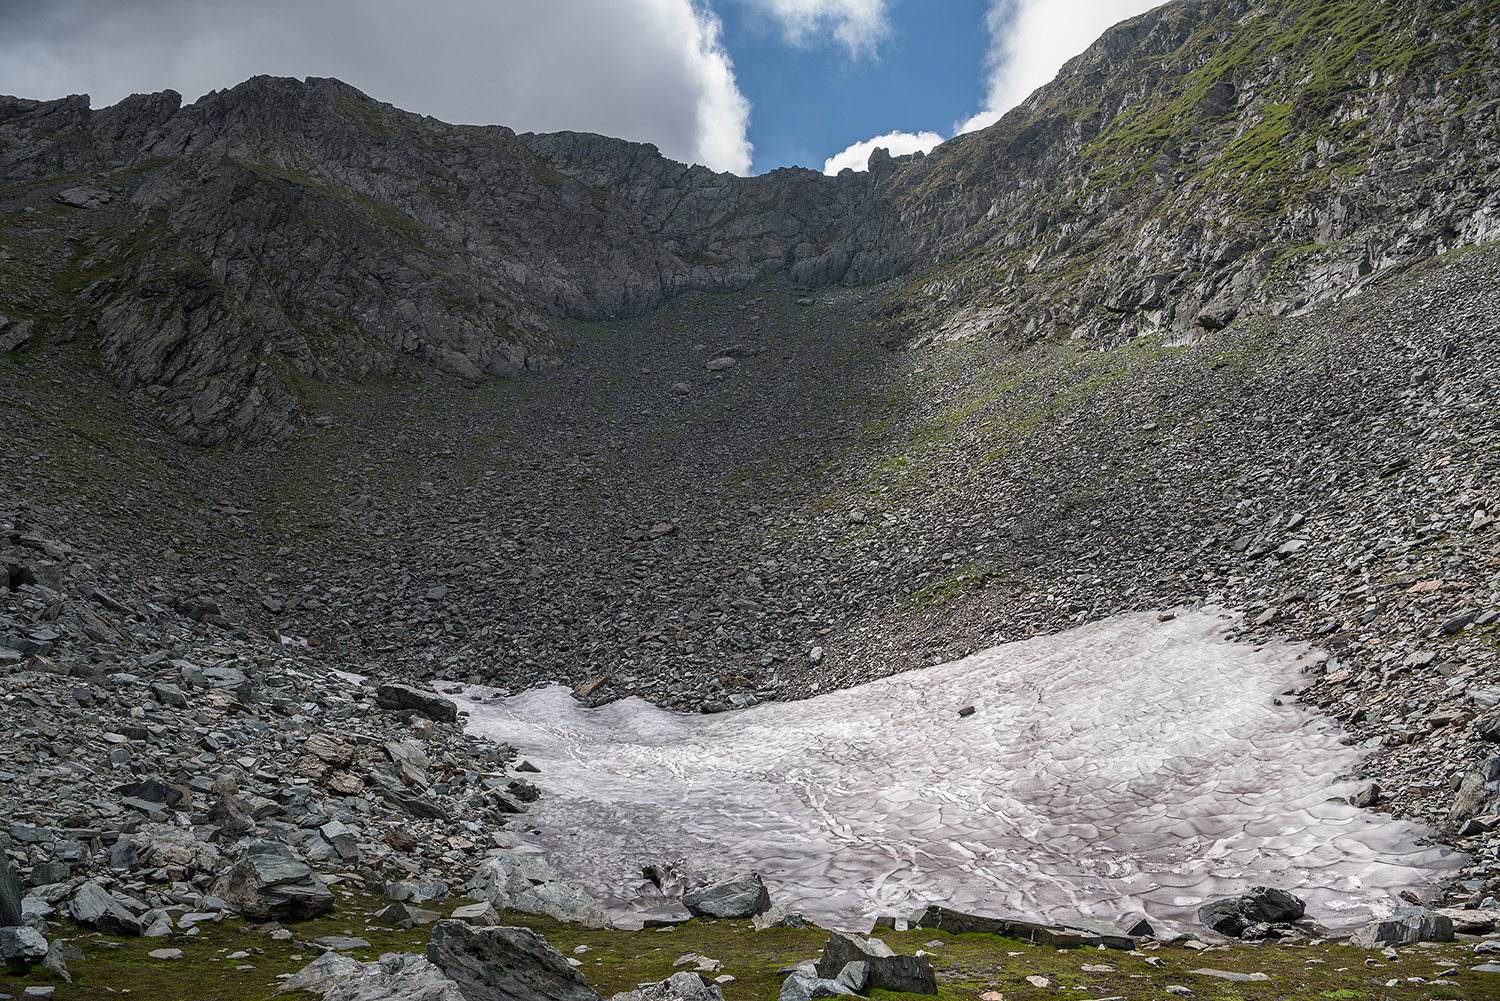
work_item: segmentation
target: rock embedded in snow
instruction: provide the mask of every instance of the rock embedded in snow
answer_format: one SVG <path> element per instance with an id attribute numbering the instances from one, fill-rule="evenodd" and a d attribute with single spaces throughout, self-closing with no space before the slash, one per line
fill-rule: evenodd
<path id="1" fill-rule="evenodd" d="M 768 892 L 758 872 L 748 871 L 736 874 L 728 879 L 692 890 L 683 895 L 682 903 L 694 916 L 727 919 L 749 918 L 762 913 L 772 906 Z"/>
<path id="2" fill-rule="evenodd" d="M 1263 886 L 1256 886 L 1241 896 L 1209 902 L 1198 909 L 1198 918 L 1203 924 L 1222 935 L 1238 937 L 1248 928 L 1259 923 L 1274 924 L 1293 922 L 1303 917 L 1306 907 L 1303 900 L 1281 889 Z"/>

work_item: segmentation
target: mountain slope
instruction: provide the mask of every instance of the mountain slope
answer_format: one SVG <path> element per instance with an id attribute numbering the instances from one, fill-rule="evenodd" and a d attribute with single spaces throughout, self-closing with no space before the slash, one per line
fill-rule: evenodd
<path id="1" fill-rule="evenodd" d="M 892 343 L 983 333 L 1019 342 L 1066 336 L 1110 344 L 1142 333 L 1219 329 L 1242 313 L 1287 313 L 1357 286 L 1375 272 L 1497 235 L 1498 4 L 1309 0 L 1280 6 L 1243 0 L 1182 0 L 1118 25 L 994 127 L 944 143 L 926 158 L 873 155 L 869 172 L 831 178 L 796 168 L 745 179 L 669 162 L 652 147 L 583 134 L 518 135 L 503 127 L 452 126 L 385 106 L 336 81 L 258 78 L 185 107 L 170 91 L 91 112 L 86 98 L 0 101 L 0 234 L 14 251 L 0 265 L 7 317 L 6 348 L 37 332 L 64 338 L 86 330 L 121 383 L 143 386 L 183 442 L 285 440 L 307 381 L 422 377 L 423 365 L 468 379 L 511 375 L 559 363 L 557 318 L 593 319 L 639 313 L 687 290 L 729 290 L 777 273 L 808 287 L 914 277 L 886 311 L 902 318 Z"/>

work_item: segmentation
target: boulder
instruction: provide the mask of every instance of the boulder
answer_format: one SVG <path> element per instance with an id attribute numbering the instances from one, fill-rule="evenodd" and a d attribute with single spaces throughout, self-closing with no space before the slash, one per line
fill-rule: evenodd
<path id="1" fill-rule="evenodd" d="M 1206 926 L 1227 937 L 1238 937 L 1250 926 L 1262 923 L 1272 924 L 1296 921 L 1305 914 L 1305 902 L 1284 890 L 1256 885 L 1247 894 L 1208 903 L 1199 908 L 1198 919 Z"/>
<path id="2" fill-rule="evenodd" d="M 716 984 L 705 980 L 699 973 L 684 971 L 675 974 L 663 981 L 642 985 L 635 990 L 615 994 L 609 1001 L 723 1001 L 722 989 Z"/>
<path id="3" fill-rule="evenodd" d="M 495 926 L 479 928 L 451 919 L 437 922 L 427 952 L 427 959 L 453 981 L 466 1001 L 601 1001 L 601 997 L 575 968 L 541 936 L 527 928 Z"/>
<path id="4" fill-rule="evenodd" d="M 551 916 L 559 920 L 600 928 L 610 927 L 610 917 L 589 894 L 562 879 L 560 874 L 539 857 L 532 855 L 499 855 L 481 864 L 467 885 L 470 896 L 490 903 L 500 910 L 511 909 Z"/>
<path id="5" fill-rule="evenodd" d="M 284 993 L 292 991 L 303 991 L 324 994 L 339 982 L 362 971 L 365 964 L 334 951 L 330 951 L 304 967 L 278 987 L 275 993 Z"/>
<path id="6" fill-rule="evenodd" d="M 390 710 L 409 710 L 414 711 L 436 722 L 452 722 L 457 720 L 457 704 L 434 692 L 420 690 L 409 685 L 397 683 L 383 683 L 378 686 L 375 698 L 378 707 Z"/>
<path id="7" fill-rule="evenodd" d="M 47 956 L 49 949 L 48 943 L 41 933 L 30 927 L 0 926 L 0 965 L 7 965 L 41 961 Z"/>
<path id="8" fill-rule="evenodd" d="M 237 863 L 213 885 L 212 894 L 224 900 L 237 912 L 258 921 L 299 921 L 319 916 L 333 910 L 334 896 L 305 864 L 298 860 L 285 845 L 267 840 L 254 840 L 248 847 L 245 858 Z"/>
<path id="9" fill-rule="evenodd" d="M 0 851 L 0 926 L 14 926 L 22 924 L 22 907 L 21 902 L 23 895 L 20 876 L 8 856 Z"/>
<path id="10" fill-rule="evenodd" d="M 143 929 L 138 917 L 94 881 L 86 881 L 79 887 L 69 905 L 69 911 L 76 922 L 106 933 L 140 935 Z"/>
<path id="11" fill-rule="evenodd" d="M 324 1001 L 468 1001 L 455 983 L 425 958 L 409 953 L 383 955 L 378 961 L 362 965 L 358 972 L 336 982 L 324 996 Z"/>
<path id="12" fill-rule="evenodd" d="M 815 966 L 818 977 L 834 980 L 844 974 L 847 966 L 854 963 L 868 963 L 867 980 L 870 987 L 906 993 L 937 994 L 935 974 L 929 961 L 924 957 L 898 955 L 879 939 L 863 939 L 832 931 Z"/>
<path id="13" fill-rule="evenodd" d="M 769 909 L 771 905 L 769 894 L 758 873 L 748 871 L 739 873 L 726 880 L 689 891 L 682 898 L 683 905 L 695 916 L 728 919 L 750 918 Z"/>
<path id="14" fill-rule="evenodd" d="M 1455 934 L 1452 919 L 1425 907 L 1398 907 L 1391 919 L 1369 923 L 1358 930 L 1350 937 L 1350 944 L 1361 948 L 1376 949 L 1427 941 L 1438 942 L 1452 942 Z"/>
<path id="15" fill-rule="evenodd" d="M 782 927 L 791 928 L 801 928 L 806 927 L 806 923 L 801 914 L 793 911 L 786 905 L 777 904 L 754 916 L 752 920 L 753 926 L 757 930 L 763 930 Z"/>
<path id="16" fill-rule="evenodd" d="M 864 993 L 869 981 L 870 963 L 862 961 L 847 963 L 836 978 L 830 979 L 819 976 L 813 964 L 802 964 L 784 981 L 778 996 L 778 1001 L 811 1001 L 818 998 L 830 998 Z"/>

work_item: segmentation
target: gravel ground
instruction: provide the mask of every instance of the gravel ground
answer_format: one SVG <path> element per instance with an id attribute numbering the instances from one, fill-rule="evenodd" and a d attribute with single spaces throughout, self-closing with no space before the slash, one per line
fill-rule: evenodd
<path id="1" fill-rule="evenodd" d="M 1245 613 L 1232 631 L 1248 643 L 1279 634 L 1315 640 L 1334 656 L 1288 695 L 1327 710 L 1370 750 L 1371 806 L 1439 826 L 1477 859 L 1449 903 L 1500 894 L 1500 839 L 1471 817 L 1494 808 L 1466 777 L 1491 755 L 1498 734 L 1494 613 L 1500 606 L 1499 510 L 1500 248 L 1482 247 L 1426 262 L 1307 315 L 1240 322 L 1191 346 L 1141 340 L 1111 351 L 1051 342 L 1020 351 L 980 338 L 902 351 L 880 309 L 892 287 L 808 293 L 772 282 L 728 295 L 689 294 L 650 316 L 571 328 L 572 350 L 558 372 L 476 386 L 432 374 L 421 386 L 306 387 L 318 415 L 287 447 L 185 451 L 171 442 L 149 397 L 120 395 L 93 366 L 85 344 L 47 345 L 0 363 L 8 444 L 0 505 L 22 530 L 63 538 L 120 579 L 173 594 L 212 593 L 243 635 L 307 639 L 310 659 L 377 678 L 455 677 L 519 690 L 557 680 L 594 704 L 634 693 L 669 708 L 711 712 L 848 685 L 1123 611 L 1217 604 Z"/>

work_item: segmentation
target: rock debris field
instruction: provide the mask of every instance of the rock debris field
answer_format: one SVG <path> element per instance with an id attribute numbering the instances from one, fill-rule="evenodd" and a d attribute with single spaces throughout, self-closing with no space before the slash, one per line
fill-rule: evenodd
<path id="1" fill-rule="evenodd" d="M 1215 671 L 1306 651 L 1243 697 L 1271 741 L 1255 766 L 1246 839 L 1166 865 L 1108 837 L 1091 804 L 995 783 L 1016 824 L 991 840 L 946 838 L 974 856 L 933 851 L 914 885 L 930 900 L 940 871 L 964 873 L 942 893 L 975 909 L 1106 912 L 1120 890 L 1091 884 L 1135 878 L 1146 903 L 1133 906 L 1173 927 L 1212 889 L 1264 880 L 1306 890 L 1311 920 L 1346 928 L 1401 903 L 1441 905 L 1469 933 L 1491 930 L 1500 893 L 1500 679 L 1496 665 L 1500 287 L 1492 248 L 1459 252 L 1399 273 L 1334 306 L 1231 326 L 1192 347 L 1142 340 L 1109 352 L 1047 342 L 1019 352 L 980 339 L 896 351 L 877 310 L 882 289 L 817 294 L 768 283 L 728 296 L 690 295 L 661 311 L 627 321 L 579 325 L 557 372 L 475 387 L 433 374 L 419 386 L 370 385 L 327 397 L 288 445 L 185 451 L 162 436 L 149 401 L 118 391 L 75 344 L 40 345 L 0 369 L 8 440 L 0 480 L 4 674 L 1 840 L 44 955 L 61 921 L 190 937 L 194 926 L 232 912 L 294 922 L 329 883 L 378 889 L 411 922 L 474 875 L 488 857 L 535 859 L 537 846 L 567 870 L 567 833 L 547 819 L 580 809 L 576 766 L 534 719 L 467 734 L 451 703 L 393 687 L 448 679 L 548 707 L 545 718 L 669 728 L 680 739 L 802 714 L 871 753 L 806 759 L 848 764 L 847 790 L 830 773 L 807 774 L 828 815 L 793 813 L 789 784 L 720 806 L 796 818 L 826 841 L 790 861 L 810 884 L 834 871 L 834 838 L 873 838 L 848 898 L 829 898 L 841 914 L 869 913 L 912 889 L 888 875 L 920 837 L 890 838 L 871 810 L 878 763 L 923 735 L 885 745 L 847 720 L 816 715 L 854 695 L 920 685 L 904 673 L 1012 642 L 1137 621 L 1164 634 L 1205 621 L 1200 641 L 1223 651 L 1192 670 L 1200 698 Z M 928 739 L 967 727 L 995 732 L 996 713 L 1037 724 L 1037 775 L 1097 763 L 1106 775 L 1201 722 L 1169 714 L 1090 763 L 1091 736 L 1049 738 L 1058 691 L 1032 681 L 963 697 L 930 696 Z M 687 863 L 658 906 L 694 881 L 730 874 L 747 854 L 716 846 L 627 783 L 596 836 L 607 858 L 637 861 L 640 844 L 658 844 Z M 1305 832 L 1370 831 L 1349 843 L 1368 880 L 1292 856 Z M 575 876 L 621 914 L 636 909 L 640 885 L 578 865 Z M 1106 677 L 1116 703 L 1172 705 L 1150 697 L 1151 672 Z M 1071 853 L 1060 823 L 1100 825 L 1101 854 Z M 1209 785 L 1179 787 L 1208 797 L 1182 821 L 1243 816 L 1213 802 Z M 685 765 L 631 782 L 687 789 L 696 777 Z M 1168 888 L 1177 865 L 1206 881 L 1179 899 Z M 922 792 L 983 771 L 928 772 Z M 477 719 L 510 703 L 458 700 Z M 1022 875 L 1004 888 L 985 855 Z"/>

